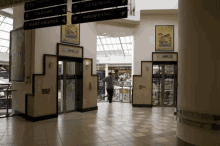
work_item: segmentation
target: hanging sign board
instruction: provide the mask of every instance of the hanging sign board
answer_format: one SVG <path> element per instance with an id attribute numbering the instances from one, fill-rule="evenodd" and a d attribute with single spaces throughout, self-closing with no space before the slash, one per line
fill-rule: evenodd
<path id="1" fill-rule="evenodd" d="M 45 19 L 38 20 L 34 21 L 25 22 L 24 25 L 24 30 L 26 30 L 38 28 L 49 27 L 51 26 L 64 25 L 66 24 L 67 20 L 66 16 L 59 16 L 61 17 L 56 17 Z"/>
<path id="2" fill-rule="evenodd" d="M 74 15 L 72 15 L 72 24 L 84 23 L 89 22 L 99 21 L 108 20 L 114 19 L 127 18 L 127 11 L 128 11 L 126 6 L 125 8 L 121 8 L 108 10 L 99 11 L 87 13 L 78 14 Z"/>
<path id="3" fill-rule="evenodd" d="M 36 1 L 26 2 L 25 5 L 25 11 L 27 11 L 40 8 L 52 6 L 62 4 L 66 4 L 67 2 L 67 0 L 34 0 Z"/>
<path id="4" fill-rule="evenodd" d="M 119 6 L 128 5 L 128 0 L 94 0 L 92 1 L 88 1 L 77 3 L 72 5 L 72 13 L 81 12 L 93 10 L 107 8 L 111 7 L 115 7 Z"/>
<path id="5" fill-rule="evenodd" d="M 24 20 L 36 19 L 37 18 L 45 17 L 57 15 L 66 14 L 67 12 L 67 5 L 65 5 L 61 6 L 55 7 L 44 9 L 34 11 L 26 12 L 24 14 Z"/>

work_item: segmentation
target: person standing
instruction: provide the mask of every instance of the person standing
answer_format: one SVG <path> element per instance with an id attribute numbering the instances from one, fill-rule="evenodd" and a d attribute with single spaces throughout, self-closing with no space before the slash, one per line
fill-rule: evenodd
<path id="1" fill-rule="evenodd" d="M 109 73 L 109 76 L 108 76 L 102 80 L 103 82 L 103 84 L 104 86 L 106 81 L 107 83 L 107 90 L 109 103 L 112 103 L 113 90 L 113 86 L 114 78 L 112 77 L 112 73 Z"/>

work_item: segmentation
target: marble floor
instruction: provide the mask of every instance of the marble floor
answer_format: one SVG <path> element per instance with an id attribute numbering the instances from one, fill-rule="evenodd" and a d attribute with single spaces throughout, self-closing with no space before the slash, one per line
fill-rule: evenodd
<path id="1" fill-rule="evenodd" d="M 172 107 L 135 108 L 129 103 L 112 102 L 114 103 L 100 102 L 102 103 L 98 103 L 98 110 L 83 113 L 77 112 L 62 114 L 57 118 L 36 122 L 31 122 L 17 116 L 6 118 L 0 118 L 0 146 L 72 146 L 143 146 L 176 146 L 176 131 L 177 123 L 174 119 L 174 108 Z"/>

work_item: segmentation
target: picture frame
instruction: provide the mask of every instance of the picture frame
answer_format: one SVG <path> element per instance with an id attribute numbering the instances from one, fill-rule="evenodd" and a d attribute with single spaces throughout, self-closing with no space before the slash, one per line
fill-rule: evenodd
<path id="1" fill-rule="evenodd" d="M 10 31 L 10 35 L 9 58 L 9 82 L 25 82 L 25 32 L 23 27 L 20 27 L 20 28 Z"/>
<path id="2" fill-rule="evenodd" d="M 72 44 L 76 45 L 80 45 L 80 24 L 72 24 L 71 20 L 72 14 L 71 12 L 67 12 L 67 24 L 65 25 L 61 25 L 61 38 L 60 38 L 62 43 Z"/>
<path id="3" fill-rule="evenodd" d="M 155 28 L 155 51 L 174 51 L 174 25 L 156 25 Z"/>

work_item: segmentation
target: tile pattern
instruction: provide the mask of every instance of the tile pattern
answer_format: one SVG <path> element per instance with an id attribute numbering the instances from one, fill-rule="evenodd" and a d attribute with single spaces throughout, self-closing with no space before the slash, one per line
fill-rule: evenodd
<path id="1" fill-rule="evenodd" d="M 142 108 L 132 107 L 131 103 L 124 103 L 115 102 L 111 103 L 98 103 L 98 110 L 82 113 L 78 112 L 74 112 L 60 115 L 56 118 L 37 122 L 30 122 L 18 116 L 0 119 L 0 146 L 176 146 L 176 129 L 177 125 L 173 115 L 174 111 L 174 107 L 164 107 Z"/>

